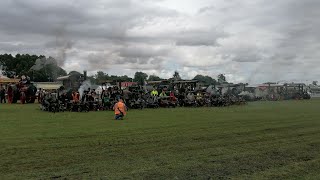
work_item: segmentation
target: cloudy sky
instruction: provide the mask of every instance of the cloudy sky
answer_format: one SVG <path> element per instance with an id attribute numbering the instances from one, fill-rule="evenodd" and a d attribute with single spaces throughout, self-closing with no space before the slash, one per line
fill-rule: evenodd
<path id="1" fill-rule="evenodd" d="M 320 21 L 319 0 L 281 0 L 277 1 L 257 0 L 97 0 L 93 1 L 85 0 L 0 0 L 0 53 L 19 53 L 42 54 L 55 57 L 67 71 L 74 70 L 82 71 L 87 69 L 91 75 L 99 70 L 112 74 L 133 76 L 136 71 L 141 71 L 166 78 L 171 77 L 174 71 L 178 70 L 183 78 L 191 78 L 198 74 L 208 75 L 215 77 L 221 73 L 225 74 L 230 81 L 237 82 L 242 81 L 252 83 L 268 81 L 304 81 L 320 80 Z"/>

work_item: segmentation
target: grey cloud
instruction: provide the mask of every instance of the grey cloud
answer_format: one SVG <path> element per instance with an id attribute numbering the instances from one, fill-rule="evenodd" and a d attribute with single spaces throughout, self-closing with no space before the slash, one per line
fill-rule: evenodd
<path id="1" fill-rule="evenodd" d="M 57 38 L 57 39 L 52 41 L 48 41 L 43 45 L 47 48 L 53 49 L 61 47 L 65 47 L 69 49 L 73 48 L 72 47 L 75 43 L 69 40 L 65 39 Z"/>
<path id="2" fill-rule="evenodd" d="M 115 66 L 120 66 L 118 65 L 124 66 L 125 69 L 137 69 L 146 70 L 159 69 L 162 65 L 165 60 L 161 57 L 165 54 L 167 50 L 163 49 L 150 48 L 149 52 L 147 47 L 128 47 L 124 47 L 120 48 L 108 53 L 101 52 L 93 53 L 89 54 L 87 58 L 89 63 L 90 69 L 94 69 L 95 68 L 99 69 L 104 68 L 111 68 Z"/>
<path id="3" fill-rule="evenodd" d="M 211 29 L 213 30 L 203 31 L 190 31 L 182 32 L 178 35 L 177 36 L 176 45 L 179 46 L 218 46 L 217 39 L 221 38 L 226 37 L 226 33 L 215 31 L 217 30 Z"/>
<path id="4" fill-rule="evenodd" d="M 119 50 L 119 56 L 126 58 L 147 58 L 147 59 L 149 58 L 162 56 L 166 56 L 168 53 L 168 49 L 163 49 L 159 48 L 159 49 L 154 48 L 151 46 L 140 47 L 138 46 L 132 46 L 130 47 L 126 47 Z"/>
<path id="5" fill-rule="evenodd" d="M 36 46 L 28 44 L 16 43 L 4 42 L 0 42 L 0 47 L 1 51 L 15 52 L 23 49 L 31 49 L 39 47 L 37 46 Z"/>
<path id="6" fill-rule="evenodd" d="M 84 3 L 87 1 L 70 1 L 71 3 L 67 3 L 64 1 L 48 1 L 41 3 L 34 1 L 15 0 L 10 2 L 8 1 L 4 6 L 0 7 L 1 22 L 1 30 L 7 33 L 43 34 L 44 35 L 55 36 L 55 32 L 63 23 L 67 31 L 66 36 L 74 38 L 104 38 L 117 41 L 121 41 L 126 35 L 126 30 L 142 22 L 146 17 L 151 18 L 159 16 L 173 16 L 176 12 L 165 10 L 159 10 L 155 8 L 149 8 L 142 5 L 133 3 L 131 0 L 107 1 L 102 4 L 88 3 Z M 6 9 L 14 9 L 14 11 L 9 11 Z"/>
<path id="7" fill-rule="evenodd" d="M 261 59 L 260 55 L 251 53 L 247 53 L 249 54 L 237 54 L 236 57 L 232 58 L 233 61 L 238 62 L 256 62 L 261 60 Z"/>
<path id="8" fill-rule="evenodd" d="M 233 79 L 241 79 L 251 77 L 255 75 L 259 77 L 256 81 L 267 80 L 281 76 L 294 79 L 303 74 L 310 78 L 317 78 L 319 62 L 320 21 L 318 21 L 320 1 L 316 0 L 285 0 L 274 2 L 245 0 L 241 1 L 234 0 L 230 1 L 217 0 L 207 6 L 202 8 L 194 15 L 181 14 L 168 8 L 160 7 L 154 4 L 162 2 L 151 0 L 121 0 L 89 1 L 83 0 L 75 1 L 27 0 L 2 0 L 0 4 L 0 51 L 4 53 L 33 53 L 50 55 L 56 58 L 60 65 L 79 64 L 77 67 L 90 70 L 105 70 L 113 68 L 122 68 L 130 71 L 141 70 L 163 72 L 163 68 L 172 69 L 186 66 L 193 67 L 194 71 L 211 73 L 212 69 L 221 71 L 234 72 Z M 134 29 L 144 32 L 137 35 L 128 33 Z M 242 70 L 234 71 L 239 65 Z M 180 49 L 187 49 L 182 52 L 176 52 Z M 169 60 L 175 65 L 170 65 Z M 206 67 L 207 63 L 211 68 Z M 188 51 L 190 47 L 193 51 Z M 258 70 L 263 68 L 263 72 Z"/>
<path id="9" fill-rule="evenodd" d="M 198 12 L 199 13 L 204 13 L 212 11 L 216 9 L 215 6 L 211 5 L 212 6 L 207 6 L 199 9 Z"/>

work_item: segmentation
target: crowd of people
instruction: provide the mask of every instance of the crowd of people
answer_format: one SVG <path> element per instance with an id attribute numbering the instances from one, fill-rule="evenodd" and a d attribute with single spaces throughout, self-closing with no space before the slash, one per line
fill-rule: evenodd
<path id="1" fill-rule="evenodd" d="M 11 84 L 7 84 L 9 85 L 1 85 L 0 88 L 0 101 L 1 105 L 3 103 L 10 103 L 10 105 L 13 101 L 13 93 L 14 95 L 13 86 L 12 88 Z"/>
<path id="2" fill-rule="evenodd" d="M 21 104 L 29 103 L 33 103 L 35 102 L 37 89 L 34 85 L 34 84 L 30 82 L 30 78 L 27 76 L 22 76 L 18 82 L 11 82 L 7 84 L 0 84 L 0 103 L 10 103 L 8 104 L 17 103 L 19 100 Z"/>
<path id="3" fill-rule="evenodd" d="M 95 90 L 90 88 L 82 92 L 77 91 L 69 92 L 64 91 L 46 92 L 40 90 L 38 97 L 38 100 L 41 104 L 43 110 L 56 112 L 61 111 L 91 111 L 112 110 L 115 104 L 119 102 L 119 98 L 130 109 L 158 108 L 163 107 L 167 108 L 170 107 L 174 108 L 177 107 L 200 107 L 205 106 L 209 107 L 214 106 L 225 106 L 245 104 L 245 101 L 240 97 L 229 94 L 222 95 L 218 94 L 213 94 L 204 90 L 176 89 L 170 89 L 166 87 L 159 89 L 155 87 L 151 90 L 147 90 L 140 87 L 130 87 L 125 89 L 121 89 L 116 86 L 104 89 L 101 94 L 97 94 Z"/>

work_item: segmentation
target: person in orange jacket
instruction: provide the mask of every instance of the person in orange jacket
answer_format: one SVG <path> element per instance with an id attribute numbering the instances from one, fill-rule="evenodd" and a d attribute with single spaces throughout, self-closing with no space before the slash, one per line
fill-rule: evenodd
<path id="1" fill-rule="evenodd" d="M 120 98 L 118 102 L 118 103 L 115 104 L 113 108 L 113 109 L 115 113 L 115 120 L 122 120 L 123 118 L 126 114 L 127 108 L 122 99 Z"/>

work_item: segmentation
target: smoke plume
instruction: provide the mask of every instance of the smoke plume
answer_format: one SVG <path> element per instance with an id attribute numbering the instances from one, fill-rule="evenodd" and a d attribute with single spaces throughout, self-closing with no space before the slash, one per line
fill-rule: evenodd
<path id="1" fill-rule="evenodd" d="M 87 81 L 84 81 L 78 90 L 79 94 L 80 94 L 80 98 L 82 98 L 84 94 L 84 91 L 89 90 L 87 89 L 91 88 L 91 84 L 90 80 L 85 80 Z"/>
<path id="2" fill-rule="evenodd" d="M 59 25 L 55 31 L 55 33 L 56 41 L 55 39 L 56 54 L 57 52 L 56 56 L 57 62 L 60 67 L 64 66 L 66 61 L 67 55 L 67 51 L 71 49 L 72 49 L 73 43 L 68 37 L 67 34 L 67 29 L 66 24 L 63 23 Z"/>
<path id="3" fill-rule="evenodd" d="M 56 66 L 58 65 L 57 60 L 52 57 L 47 58 L 45 57 L 41 58 L 40 58 L 36 60 L 35 65 L 30 68 L 33 70 L 37 70 L 37 71 L 42 69 L 43 68 L 47 65 L 52 65 Z"/>

